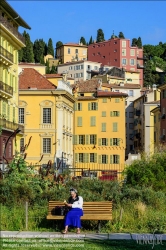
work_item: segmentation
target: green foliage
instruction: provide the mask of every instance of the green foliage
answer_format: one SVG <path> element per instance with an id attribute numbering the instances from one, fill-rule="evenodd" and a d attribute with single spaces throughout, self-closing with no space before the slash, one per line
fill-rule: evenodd
<path id="1" fill-rule="evenodd" d="M 53 65 L 50 71 L 50 74 L 56 74 L 57 72 L 57 67 L 56 67 Z"/>
<path id="2" fill-rule="evenodd" d="M 103 30 L 102 29 L 98 29 L 97 32 L 97 36 L 96 40 L 97 44 L 99 42 L 105 41 L 104 34 Z"/>
<path id="3" fill-rule="evenodd" d="M 93 43 L 93 39 L 91 35 L 89 42 L 89 45 Z"/>
<path id="4" fill-rule="evenodd" d="M 62 45 L 64 44 L 60 41 L 59 40 L 56 44 L 56 47 L 55 58 L 57 58 L 57 48 L 61 46 Z"/>
<path id="5" fill-rule="evenodd" d="M 25 43 L 26 47 L 22 48 L 20 52 L 19 53 L 19 60 L 21 60 L 23 62 L 33 63 L 34 61 L 33 45 L 33 44 L 30 39 L 30 35 L 25 31 L 23 32 L 23 36 L 25 39 Z"/>
<path id="6" fill-rule="evenodd" d="M 41 39 L 37 40 L 39 39 L 35 40 L 33 47 L 35 62 L 36 63 L 41 63 L 42 61 L 42 64 L 44 60 L 43 60 L 45 53 L 45 41 L 44 43 L 43 39 Z"/>
<path id="7" fill-rule="evenodd" d="M 118 37 L 122 39 L 125 39 L 123 32 L 119 32 L 119 33 Z"/>
<path id="8" fill-rule="evenodd" d="M 51 38 L 50 37 L 48 41 L 47 54 L 48 54 L 52 55 L 54 58 L 54 52 L 53 43 Z"/>
<path id="9" fill-rule="evenodd" d="M 137 38 L 133 38 L 132 41 L 132 45 L 130 46 L 135 47 L 137 46 Z"/>
<path id="10" fill-rule="evenodd" d="M 86 45 L 87 44 L 85 38 L 83 37 L 80 38 L 80 43 L 83 43 L 81 44 Z"/>
<path id="11" fill-rule="evenodd" d="M 137 43 L 137 47 L 141 49 L 142 47 L 142 42 L 141 37 L 138 37 Z"/>

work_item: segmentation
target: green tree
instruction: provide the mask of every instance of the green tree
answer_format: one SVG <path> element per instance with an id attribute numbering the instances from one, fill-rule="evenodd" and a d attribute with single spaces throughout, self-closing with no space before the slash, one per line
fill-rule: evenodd
<path id="1" fill-rule="evenodd" d="M 23 32 L 23 36 L 25 39 L 25 45 L 27 46 L 21 49 L 23 51 L 21 52 L 20 50 L 20 59 L 22 59 L 22 62 L 33 63 L 34 61 L 33 45 L 33 44 L 30 39 L 30 35 L 25 31 Z"/>
<path id="2" fill-rule="evenodd" d="M 142 42 L 141 37 L 138 37 L 137 43 L 137 47 L 140 48 L 142 48 Z"/>
<path id="3" fill-rule="evenodd" d="M 137 38 L 133 38 L 132 41 L 132 45 L 130 46 L 135 47 L 137 46 Z"/>
<path id="4" fill-rule="evenodd" d="M 89 45 L 93 43 L 93 39 L 91 35 L 89 42 Z"/>
<path id="5" fill-rule="evenodd" d="M 119 36 L 118 37 L 122 39 L 125 39 L 123 32 L 119 32 Z"/>
<path id="6" fill-rule="evenodd" d="M 57 72 L 57 67 L 56 67 L 53 65 L 50 71 L 50 74 L 56 74 Z"/>
<path id="7" fill-rule="evenodd" d="M 39 39 L 35 40 L 33 48 L 34 53 L 35 63 L 40 63 L 42 60 L 42 56 L 44 59 L 45 51 L 45 41 L 44 43 L 43 39 L 41 39 L 37 40 Z"/>
<path id="8" fill-rule="evenodd" d="M 18 61 L 21 62 L 22 62 L 23 58 L 23 49 L 20 49 L 18 52 Z"/>
<path id="9" fill-rule="evenodd" d="M 49 61 L 47 59 L 45 64 L 46 68 L 46 74 L 50 74 L 50 72 Z"/>
<path id="10" fill-rule="evenodd" d="M 81 44 L 86 45 L 86 41 L 84 37 L 81 37 L 80 39 L 80 43 L 83 43 Z"/>
<path id="11" fill-rule="evenodd" d="M 57 48 L 63 45 L 64 44 L 60 41 L 59 40 L 56 44 L 56 47 L 55 58 L 57 58 Z"/>
<path id="12" fill-rule="evenodd" d="M 54 52 L 53 43 L 51 38 L 49 38 L 48 43 L 47 50 L 47 54 L 49 54 L 53 56 L 54 58 Z"/>
<path id="13" fill-rule="evenodd" d="M 104 34 L 103 30 L 102 29 L 98 29 L 97 32 L 97 37 L 96 41 L 97 43 L 100 42 L 105 41 Z"/>

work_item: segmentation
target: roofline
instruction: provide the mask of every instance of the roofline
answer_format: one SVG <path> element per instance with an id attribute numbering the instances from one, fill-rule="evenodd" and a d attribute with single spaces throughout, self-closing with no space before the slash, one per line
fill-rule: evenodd
<path id="1" fill-rule="evenodd" d="M 87 45 L 83 45 L 75 44 L 76 45 L 72 44 L 63 44 L 55 48 L 57 49 L 63 46 L 68 46 L 77 47 L 81 47 L 88 48 L 88 46 Z"/>
<path id="2" fill-rule="evenodd" d="M 57 65 L 59 66 L 57 67 L 66 66 L 72 64 L 72 65 L 75 64 L 85 62 L 90 62 L 94 63 L 99 64 L 101 65 L 102 63 L 90 61 L 88 60 L 79 60 L 81 61 L 71 62 Z"/>
<path id="3" fill-rule="evenodd" d="M 17 18 L 16 21 L 19 25 L 27 29 L 31 29 L 31 28 L 23 19 L 9 4 L 6 0 L 1 0 L 1 5 L 4 9 L 6 11 L 13 17 L 13 19 Z"/>

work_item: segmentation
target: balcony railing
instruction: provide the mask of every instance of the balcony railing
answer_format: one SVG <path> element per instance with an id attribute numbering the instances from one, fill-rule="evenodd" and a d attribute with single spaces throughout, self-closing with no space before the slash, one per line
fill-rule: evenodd
<path id="1" fill-rule="evenodd" d="M 13 54 L 12 54 L 1 46 L 0 47 L 0 54 L 9 60 L 13 63 Z"/>
<path id="2" fill-rule="evenodd" d="M 13 27 L 9 22 L 9 21 L 5 19 L 5 18 L 1 16 L 0 19 L 0 24 L 2 24 L 14 35 L 25 44 L 25 38 L 18 32 L 17 28 Z"/>
<path id="3" fill-rule="evenodd" d="M 16 123 L 15 122 L 11 122 L 5 119 L 1 119 L 0 117 L 0 127 L 1 125 L 2 129 L 6 129 L 14 131 L 15 130 L 18 128 L 21 130 L 21 133 L 24 133 L 24 126 Z"/>
<path id="4" fill-rule="evenodd" d="M 6 93 L 11 95 L 12 97 L 13 93 L 13 87 L 10 86 L 5 83 L 4 84 L 1 80 L 0 82 L 0 91 L 2 91 Z"/>
<path id="5" fill-rule="evenodd" d="M 137 64 L 137 69 L 144 69 L 144 65 Z"/>

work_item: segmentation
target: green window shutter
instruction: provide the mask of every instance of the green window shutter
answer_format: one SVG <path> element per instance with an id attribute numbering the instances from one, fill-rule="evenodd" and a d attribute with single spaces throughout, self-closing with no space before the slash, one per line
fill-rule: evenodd
<path id="1" fill-rule="evenodd" d="M 113 164 L 113 155 L 110 155 L 110 164 Z"/>
<path id="2" fill-rule="evenodd" d="M 2 114 L 5 115 L 6 115 L 6 104 L 7 103 L 3 102 L 2 109 Z"/>
<path id="3" fill-rule="evenodd" d="M 78 110 L 77 109 L 77 103 L 74 103 L 74 111 Z"/>
<path id="4" fill-rule="evenodd" d="M 91 103 L 88 103 L 88 110 L 91 110 Z"/>
<path id="5" fill-rule="evenodd" d="M 113 138 L 110 138 L 110 146 L 114 145 L 113 144 Z"/>
<path id="6" fill-rule="evenodd" d="M 102 111 L 102 117 L 106 117 L 106 111 Z"/>
<path id="7" fill-rule="evenodd" d="M 85 145 L 85 135 L 83 135 L 83 145 Z"/>
<path id="8" fill-rule="evenodd" d="M 97 143 L 97 135 L 93 136 L 95 137 L 94 140 L 95 146 Z"/>
<path id="9" fill-rule="evenodd" d="M 90 126 L 96 126 L 96 117 L 95 116 L 91 116 L 90 119 Z"/>
<path id="10" fill-rule="evenodd" d="M 77 126 L 81 127 L 82 125 L 82 117 L 77 117 Z"/>
<path id="11" fill-rule="evenodd" d="M 78 143 L 78 137 L 79 136 L 75 135 L 75 139 L 74 140 L 76 146 Z"/>
<path id="12" fill-rule="evenodd" d="M 111 110 L 110 114 L 111 118 L 113 116 L 113 112 Z"/>
<path id="13" fill-rule="evenodd" d="M 120 113 L 121 112 L 117 111 L 117 115 L 119 118 L 120 114 Z"/>
<path id="14" fill-rule="evenodd" d="M 84 157 L 83 162 L 88 163 L 89 161 L 89 155 L 90 154 L 87 153 L 83 154 L 83 159 Z"/>
<path id="15" fill-rule="evenodd" d="M 118 130 L 117 123 L 113 123 L 113 132 L 117 132 Z"/>
<path id="16" fill-rule="evenodd" d="M 75 145 L 75 135 L 73 135 L 72 140 L 73 138 L 72 142 L 73 140 L 73 145 Z"/>
<path id="17" fill-rule="evenodd" d="M 98 103 L 96 103 L 96 110 L 98 110 Z"/>
<path id="18" fill-rule="evenodd" d="M 98 139 L 98 145 L 101 146 L 101 139 L 102 138 Z"/>
<path id="19" fill-rule="evenodd" d="M 117 143 L 118 146 L 120 146 L 120 138 L 117 138 L 118 142 Z"/>
<path id="20" fill-rule="evenodd" d="M 106 164 L 108 164 L 108 155 L 106 155 Z"/>
<path id="21" fill-rule="evenodd" d="M 99 165 L 101 162 L 101 154 L 100 156 L 99 154 L 98 159 Z"/>
<path id="22" fill-rule="evenodd" d="M 108 138 L 106 138 L 106 146 L 108 146 Z"/>
<path id="23" fill-rule="evenodd" d="M 102 132 L 106 132 L 106 123 L 102 123 Z"/>
<path id="24" fill-rule="evenodd" d="M 94 163 L 97 163 L 97 153 L 94 153 Z"/>
<path id="25" fill-rule="evenodd" d="M 80 111 L 82 111 L 82 103 L 80 103 Z"/>
<path id="26" fill-rule="evenodd" d="M 78 163 L 78 153 L 75 153 L 75 163 L 77 161 Z"/>
<path id="27" fill-rule="evenodd" d="M 117 163 L 120 164 L 120 155 L 117 155 Z"/>
<path id="28" fill-rule="evenodd" d="M 86 135 L 86 144 L 89 144 L 89 135 Z"/>
<path id="29" fill-rule="evenodd" d="M 8 104 L 7 108 L 7 112 L 8 120 L 10 120 L 10 105 Z"/>

